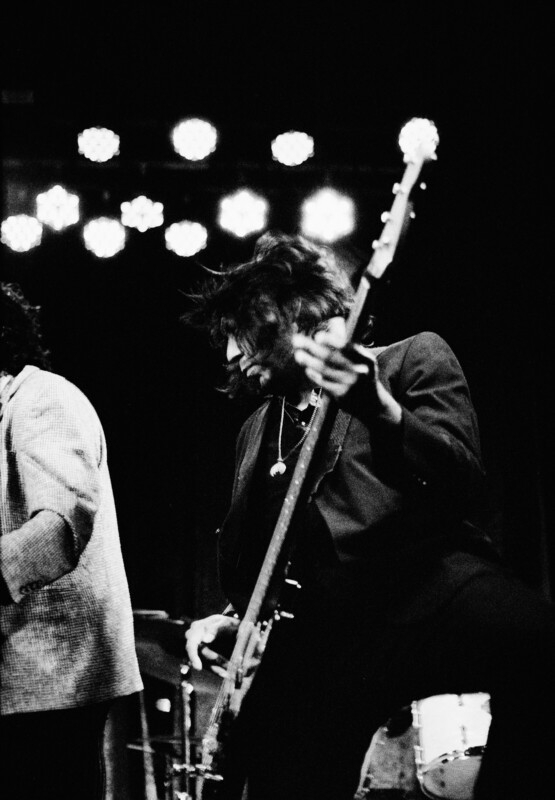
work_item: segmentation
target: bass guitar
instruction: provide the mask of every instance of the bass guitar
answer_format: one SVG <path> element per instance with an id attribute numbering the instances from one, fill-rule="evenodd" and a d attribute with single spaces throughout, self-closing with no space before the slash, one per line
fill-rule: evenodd
<path id="1" fill-rule="evenodd" d="M 238 630 L 235 644 L 227 665 L 227 669 L 202 742 L 202 760 L 196 769 L 201 781 L 201 796 L 203 800 L 215 800 L 224 794 L 227 750 L 226 744 L 245 697 L 254 679 L 275 619 L 265 620 L 261 614 L 274 578 L 292 517 L 330 405 L 330 398 L 324 394 L 315 412 L 310 430 L 305 439 L 254 589 Z M 390 210 L 382 215 L 383 228 L 379 239 L 373 242 L 373 254 L 360 280 L 346 325 L 348 341 L 352 340 L 362 315 L 371 286 L 382 277 L 393 258 L 409 208 L 409 196 L 426 161 L 436 158 L 435 152 L 439 139 L 435 125 L 430 120 L 414 118 L 404 125 L 399 136 L 399 145 L 404 155 L 405 168 L 402 180 L 393 186 L 394 200 Z M 277 607 L 274 618 L 279 618 L 280 613 Z"/>

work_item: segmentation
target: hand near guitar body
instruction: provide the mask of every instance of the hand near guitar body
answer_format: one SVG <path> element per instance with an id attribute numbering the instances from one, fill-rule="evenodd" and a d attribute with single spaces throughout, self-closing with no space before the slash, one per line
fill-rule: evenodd
<path id="1" fill-rule="evenodd" d="M 194 621 L 186 632 L 186 649 L 191 665 L 194 669 L 201 670 L 206 666 L 221 677 L 225 677 L 226 671 L 225 667 L 226 659 L 217 652 L 206 646 L 218 639 L 235 637 L 239 624 L 239 619 L 221 614 L 214 614 L 202 619 Z"/>
<path id="2" fill-rule="evenodd" d="M 225 678 L 227 674 L 228 660 L 222 653 L 230 653 L 234 646 L 240 622 L 236 617 L 232 617 L 222 614 L 215 614 L 193 622 L 186 633 L 186 649 L 192 667 L 198 670 L 208 668 L 220 677 Z M 254 652 L 253 656 L 245 661 L 245 673 L 247 677 L 259 664 L 263 648 L 263 642 L 262 637 Z M 213 641 L 218 650 L 208 647 Z"/>
<path id="3" fill-rule="evenodd" d="M 297 333 L 293 335 L 292 340 L 296 362 L 305 368 L 306 375 L 312 383 L 321 388 L 336 401 L 340 403 L 362 376 L 368 376 L 371 389 L 370 396 L 374 395 L 376 414 L 393 425 L 401 422 L 401 406 L 385 388 L 379 379 L 378 366 L 375 357 L 362 346 L 348 343 L 345 319 L 341 317 L 334 317 L 328 321 L 326 329 L 319 331 L 312 337 Z"/>

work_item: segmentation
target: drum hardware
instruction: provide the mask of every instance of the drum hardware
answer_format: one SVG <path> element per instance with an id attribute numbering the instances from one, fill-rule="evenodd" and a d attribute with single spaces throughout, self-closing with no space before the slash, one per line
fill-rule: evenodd
<path id="1" fill-rule="evenodd" d="M 155 800 L 153 793 L 155 784 L 152 756 L 157 754 L 165 758 L 165 773 L 164 778 L 165 800 L 196 800 L 195 779 L 199 773 L 193 761 L 192 747 L 201 743 L 194 735 L 192 704 L 195 687 L 189 680 L 191 666 L 183 661 L 180 672 L 181 677 L 177 708 L 175 710 L 176 716 L 174 720 L 176 730 L 172 736 L 149 736 L 146 724 L 146 710 L 142 704 L 143 739 L 139 741 L 126 744 L 129 749 L 142 751 L 144 758 L 148 758 L 150 767 L 145 786 L 148 800 Z"/>
<path id="2" fill-rule="evenodd" d="M 221 679 L 209 670 L 193 671 L 189 663 L 183 657 L 185 646 L 185 632 L 191 623 L 188 619 L 170 619 L 165 611 L 134 609 L 135 645 L 141 674 L 173 686 L 175 694 L 173 735 L 151 736 L 148 727 L 143 697 L 141 705 L 142 739 L 127 744 L 128 749 L 141 751 L 150 768 L 153 756 L 159 756 L 165 759 L 164 786 L 164 800 L 197 800 L 197 779 L 201 776 L 208 779 L 213 776 L 203 775 L 202 764 L 196 764 L 196 748 L 201 745 L 202 740 L 196 737 L 194 719 L 195 701 L 198 696 L 207 701 L 217 694 Z M 149 768 L 148 777 L 145 788 L 152 799 L 153 770 Z"/>
<path id="3" fill-rule="evenodd" d="M 203 742 L 195 736 L 193 708 L 196 689 L 194 684 L 190 682 L 191 674 L 191 665 L 184 661 L 181 665 L 180 671 L 179 710 L 179 759 L 175 755 L 171 760 L 168 769 L 168 780 L 173 790 L 167 800 L 197 800 L 197 778 L 221 780 L 221 776 L 204 773 L 202 764 L 197 763 L 196 752 L 193 758 L 193 746 Z"/>
<path id="4" fill-rule="evenodd" d="M 194 690 L 194 686 L 189 680 L 191 669 L 189 663 L 183 662 L 180 669 L 180 689 L 179 693 L 180 703 L 180 712 L 181 737 L 180 742 L 181 748 L 181 761 L 173 761 L 171 768 L 172 775 L 179 777 L 181 785 L 179 789 L 175 791 L 175 797 L 179 800 L 193 800 L 195 769 L 191 759 L 191 738 L 193 731 L 193 723 L 191 709 L 192 697 Z"/>
<path id="5" fill-rule="evenodd" d="M 157 751 L 156 749 L 138 742 L 136 743 L 127 743 L 126 747 L 129 749 L 139 751 L 143 753 L 148 753 L 152 755 L 156 755 Z"/>

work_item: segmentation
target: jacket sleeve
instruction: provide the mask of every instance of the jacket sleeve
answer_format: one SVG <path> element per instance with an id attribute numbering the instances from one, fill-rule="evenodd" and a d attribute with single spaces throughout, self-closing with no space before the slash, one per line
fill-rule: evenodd
<path id="1" fill-rule="evenodd" d="M 400 429 L 397 433 L 397 445 L 390 450 L 395 455 L 404 480 L 416 490 L 428 494 L 432 492 L 444 496 L 447 502 L 454 499 L 466 505 L 473 495 L 482 492 L 484 485 L 484 472 L 481 459 L 478 426 L 467 383 L 460 364 L 447 343 L 437 334 L 426 332 L 413 337 L 406 351 L 397 374 L 392 375 L 390 390 L 404 410 Z"/>
<path id="2" fill-rule="evenodd" d="M 10 450 L 11 472 L 16 478 L 26 521 L 18 528 L 8 532 L 0 538 L 0 567 L 11 596 L 16 602 L 31 591 L 35 591 L 74 569 L 92 534 L 95 516 L 100 502 L 100 467 L 103 445 L 100 425 L 93 409 L 78 389 L 57 376 L 47 375 L 30 399 L 20 404 L 17 395 L 13 398 L 12 432 Z"/>

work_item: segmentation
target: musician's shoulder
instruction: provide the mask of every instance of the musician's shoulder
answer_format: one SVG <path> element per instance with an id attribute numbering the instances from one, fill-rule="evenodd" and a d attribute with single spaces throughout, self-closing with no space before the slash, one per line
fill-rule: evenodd
<path id="1" fill-rule="evenodd" d="M 386 345 L 369 348 L 369 352 L 377 359 L 379 364 L 394 361 L 402 361 L 413 358 L 424 359 L 430 358 L 437 359 L 452 354 L 450 346 L 442 336 L 432 331 L 422 331 Z"/>
<path id="2" fill-rule="evenodd" d="M 422 331 L 399 340 L 380 346 L 372 346 L 367 349 L 372 355 L 377 356 L 383 354 L 390 354 L 401 351 L 407 351 L 414 347 L 434 348 L 435 347 L 448 347 L 447 343 L 443 337 L 435 332 L 431 331 Z"/>

